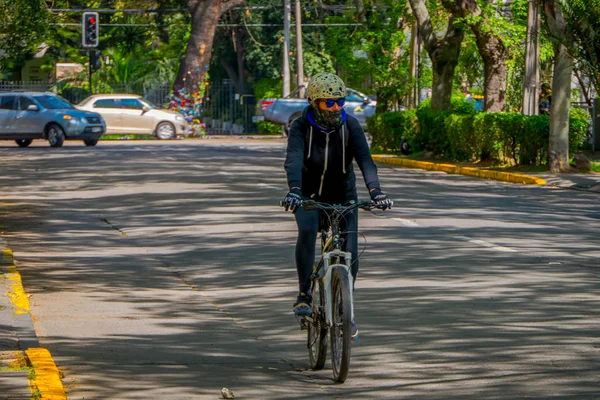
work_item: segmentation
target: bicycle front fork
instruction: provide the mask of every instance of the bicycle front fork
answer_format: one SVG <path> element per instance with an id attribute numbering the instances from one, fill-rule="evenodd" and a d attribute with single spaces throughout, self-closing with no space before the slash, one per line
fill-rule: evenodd
<path id="1" fill-rule="evenodd" d="M 333 300 L 332 279 L 333 271 L 338 268 L 341 269 L 343 274 L 345 274 L 348 280 L 350 289 L 348 294 L 350 301 L 351 315 L 351 321 L 354 320 L 353 295 L 354 281 L 350 269 L 352 257 L 351 253 L 340 250 L 332 250 L 334 251 L 324 253 L 323 257 L 325 273 L 323 277 L 324 285 L 326 321 L 329 327 L 333 326 Z M 343 257 L 345 262 L 344 264 L 339 263 L 331 264 L 331 261 L 337 257 Z"/>

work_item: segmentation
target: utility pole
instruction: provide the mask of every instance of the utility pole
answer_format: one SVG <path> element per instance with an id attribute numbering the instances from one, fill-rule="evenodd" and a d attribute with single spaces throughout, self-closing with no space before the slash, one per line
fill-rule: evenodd
<path id="1" fill-rule="evenodd" d="M 539 95 L 539 80 L 540 28 L 540 7 L 539 0 L 529 0 L 528 9 L 528 18 L 526 40 L 525 67 L 525 72 L 523 94 L 522 113 L 525 115 L 538 115 Z"/>
<path id="2" fill-rule="evenodd" d="M 418 85 L 421 48 L 420 38 L 418 32 L 418 25 L 416 21 L 413 21 L 411 31 L 410 54 L 410 71 L 412 88 L 409 96 L 408 109 L 417 109 L 419 102 L 419 89 Z"/>
<path id="3" fill-rule="evenodd" d="M 301 7 L 300 0 L 295 0 L 295 11 L 296 33 L 296 47 L 297 79 L 297 85 L 299 89 L 299 97 L 304 98 L 305 91 L 304 84 L 303 59 L 303 47 Z"/>
<path id="4" fill-rule="evenodd" d="M 92 62 L 92 50 L 88 48 L 88 77 L 89 91 L 89 95 L 93 95 L 92 82 L 93 69 Z"/>
<path id="5" fill-rule="evenodd" d="M 284 34 L 283 57 L 283 97 L 287 97 L 290 93 L 290 68 L 289 63 L 290 41 L 290 31 L 291 7 L 290 0 L 284 0 Z"/>

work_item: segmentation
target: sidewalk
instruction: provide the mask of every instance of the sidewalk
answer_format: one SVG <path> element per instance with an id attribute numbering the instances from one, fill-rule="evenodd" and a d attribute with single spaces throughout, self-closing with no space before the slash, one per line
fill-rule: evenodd
<path id="1" fill-rule="evenodd" d="M 23 289 L 20 275 L 15 266 L 12 252 L 0 236 L 0 387 L 0 400 L 16 400 L 36 398 L 51 400 L 67 399 L 59 377 L 58 371 L 48 351 L 40 347 L 29 311 L 29 304 L 28 297 Z"/>
<path id="2" fill-rule="evenodd" d="M 13 262 L 11 253 L 3 250 L 0 254 L 0 270 L 2 274 L 0 281 L 0 399 L 30 399 L 32 392 L 29 388 L 29 383 L 28 379 L 29 371 L 24 353 L 27 343 L 22 343 L 20 337 L 27 338 L 32 333 L 35 337 L 35 332 L 26 332 L 29 325 L 33 329 L 29 315 L 20 313 L 15 304 L 17 299 L 15 293 L 18 289 L 17 277 L 12 270 Z M 0 250 L 7 249 L 0 237 Z"/>
<path id="3" fill-rule="evenodd" d="M 552 186 L 566 189 L 581 190 L 592 192 L 600 193 L 600 173 L 594 173 L 585 174 L 577 173 L 553 174 L 545 172 L 543 173 L 539 173 L 531 174 L 546 180 L 546 186 Z"/>

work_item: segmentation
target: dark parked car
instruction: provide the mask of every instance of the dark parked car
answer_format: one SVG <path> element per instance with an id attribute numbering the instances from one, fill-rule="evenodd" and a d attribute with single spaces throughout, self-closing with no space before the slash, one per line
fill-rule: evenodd
<path id="1" fill-rule="evenodd" d="M 285 98 L 269 98 L 261 100 L 260 107 L 265 120 L 271 122 L 284 125 L 287 131 L 292 121 L 300 116 L 309 103 L 305 95 L 302 99 L 298 97 L 300 88 L 298 88 Z M 347 88 L 346 101 L 344 108 L 347 113 L 355 117 L 363 128 L 366 129 L 366 118 L 375 114 L 377 102 L 371 99 L 366 95 L 353 89 Z"/>
<path id="2" fill-rule="evenodd" d="M 52 147 L 62 147 L 64 140 L 81 140 L 88 146 L 94 146 L 106 129 L 105 120 L 97 113 L 79 110 L 66 100 L 56 94 L 47 92 L 43 93 L 33 92 L 11 92 L 9 93 L 0 93 L 0 139 L 7 140 L 15 140 L 20 147 L 26 147 L 30 145 L 33 139 L 47 139 Z"/>

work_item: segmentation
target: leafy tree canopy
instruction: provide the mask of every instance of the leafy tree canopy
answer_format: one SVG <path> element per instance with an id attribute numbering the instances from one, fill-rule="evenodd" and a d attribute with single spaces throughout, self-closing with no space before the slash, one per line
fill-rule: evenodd
<path id="1" fill-rule="evenodd" d="M 30 0 L 26 1 L 4 0 L 0 0 L 0 48 L 2 51 L 0 55 L 0 59 L 23 58 L 35 51 L 45 38 L 45 34 L 49 25 L 51 19 L 51 15 L 48 11 L 44 0 Z"/>

